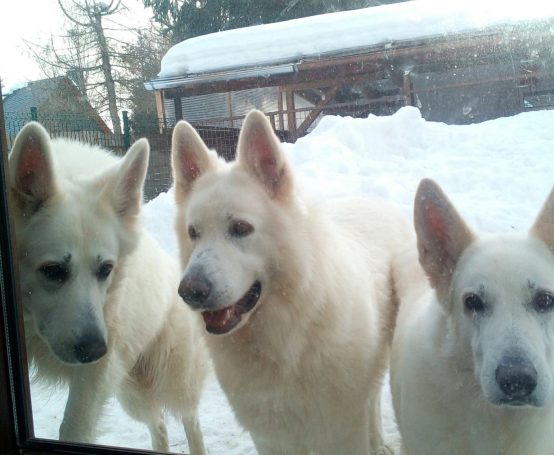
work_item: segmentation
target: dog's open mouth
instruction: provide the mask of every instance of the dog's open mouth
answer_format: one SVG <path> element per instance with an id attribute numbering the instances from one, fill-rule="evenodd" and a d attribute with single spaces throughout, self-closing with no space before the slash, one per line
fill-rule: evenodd
<path id="1" fill-rule="evenodd" d="M 223 334 L 227 333 L 237 326 L 241 320 L 242 316 L 252 310 L 258 301 L 261 293 L 261 283 L 257 280 L 239 301 L 232 305 L 220 310 L 211 311 L 207 310 L 202 312 L 207 331 L 213 334 Z"/>

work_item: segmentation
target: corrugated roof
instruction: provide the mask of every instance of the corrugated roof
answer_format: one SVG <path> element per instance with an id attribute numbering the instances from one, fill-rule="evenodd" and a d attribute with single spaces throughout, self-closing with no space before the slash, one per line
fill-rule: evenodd
<path id="1" fill-rule="evenodd" d="M 93 131 L 110 133 L 109 128 L 89 103 L 81 98 L 81 94 L 73 82 L 65 76 L 58 77 L 29 82 L 26 86 L 18 89 L 7 95 L 3 101 L 6 127 L 9 134 L 16 134 L 26 122 L 31 120 L 31 108 L 37 108 L 38 114 L 37 120 L 49 130 L 72 131 Z M 67 113 L 53 112 L 49 111 L 47 102 L 53 97 L 63 92 L 67 93 L 69 89 L 71 96 L 75 98 L 75 105 L 80 108 L 76 111 L 68 106 Z"/>
<path id="2" fill-rule="evenodd" d="M 65 77 L 58 77 L 29 82 L 26 86 L 16 90 L 6 96 L 3 102 L 5 112 L 29 113 L 32 106 L 33 107 L 40 107 L 54 91 L 58 88 L 60 83 L 64 81 Z"/>

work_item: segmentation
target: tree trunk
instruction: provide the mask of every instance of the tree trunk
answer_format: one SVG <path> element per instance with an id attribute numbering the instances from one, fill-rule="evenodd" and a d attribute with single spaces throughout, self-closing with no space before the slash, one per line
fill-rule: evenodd
<path id="1" fill-rule="evenodd" d="M 113 130 L 116 135 L 121 135 L 122 131 L 118 114 L 115 84 L 112 74 L 109 51 L 102 25 L 102 17 L 99 11 L 95 11 L 93 15 L 93 24 L 95 33 L 100 51 L 102 70 L 105 79 L 110 117 L 113 125 Z"/>

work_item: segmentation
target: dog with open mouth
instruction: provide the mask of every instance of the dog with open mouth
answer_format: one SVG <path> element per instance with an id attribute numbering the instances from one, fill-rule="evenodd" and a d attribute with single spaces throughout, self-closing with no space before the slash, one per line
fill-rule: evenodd
<path id="1" fill-rule="evenodd" d="M 366 455 L 372 453 L 392 453 L 383 440 L 379 402 L 382 379 L 387 366 L 396 306 L 395 264 L 398 252 L 406 241 L 413 241 L 412 231 L 403 215 L 384 202 L 376 200 L 321 200 L 304 196 L 295 180 L 294 173 L 269 122 L 260 111 L 252 111 L 246 118 L 240 133 L 236 160 L 228 164 L 208 149 L 192 126 L 180 121 L 173 132 L 172 160 L 177 211 L 176 225 L 183 273 L 178 291 L 183 300 L 202 317 L 207 341 L 217 376 L 239 421 L 250 433 L 260 455 L 279 454 Z"/>

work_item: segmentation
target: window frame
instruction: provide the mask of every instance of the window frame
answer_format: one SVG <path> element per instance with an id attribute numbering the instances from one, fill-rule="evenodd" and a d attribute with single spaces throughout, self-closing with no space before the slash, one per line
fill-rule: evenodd
<path id="1" fill-rule="evenodd" d="M 8 218 L 9 213 L 6 188 L 7 176 L 6 172 L 8 164 L 3 107 L 0 86 L 0 152 L 1 156 L 0 165 L 0 177 L 2 188 L 0 199 L 0 257 L 1 261 L 0 288 L 1 297 L 0 316 L 0 393 L 7 398 L 0 401 L 0 452 L 15 453 L 22 442 L 29 439 L 27 434 L 33 430 L 26 422 L 26 415 L 30 411 L 30 407 L 23 393 L 23 389 L 29 382 L 24 380 L 23 361 L 20 339 L 22 326 L 16 290 L 16 284 L 11 246 L 13 237 Z"/>

